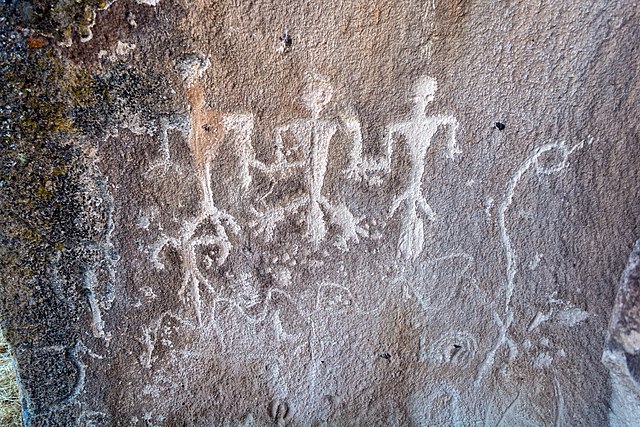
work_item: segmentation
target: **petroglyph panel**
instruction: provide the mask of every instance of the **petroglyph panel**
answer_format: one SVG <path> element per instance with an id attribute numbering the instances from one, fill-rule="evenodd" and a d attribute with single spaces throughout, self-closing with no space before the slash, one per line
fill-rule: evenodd
<path id="1" fill-rule="evenodd" d="M 74 334 L 49 335 L 16 347 L 28 424 L 166 426 L 501 425 L 607 425 L 611 392 L 606 367 L 600 361 L 617 281 L 640 226 L 637 113 L 639 81 L 629 70 L 638 62 L 636 11 L 629 5 L 448 2 L 243 2 L 117 1 L 96 15 L 90 38 L 56 50 L 80 69 L 67 73 L 90 87 L 69 113 L 75 128 L 68 144 L 83 157 L 81 179 L 67 186 L 84 213 L 68 221 L 86 237 L 74 240 L 72 232 L 45 247 L 54 252 L 43 272 L 47 280 L 29 282 L 29 290 L 52 282 L 46 297 L 17 296 L 32 305 L 47 303 L 74 321 Z M 9 321 L 24 335 L 34 321 L 26 315 Z M 637 350 L 632 332 L 623 337 L 628 355 Z M 59 372 L 49 391 L 34 386 Z M 57 266 L 70 258 L 80 260 L 64 271 Z M 45 199 L 47 181 L 33 188 Z"/>

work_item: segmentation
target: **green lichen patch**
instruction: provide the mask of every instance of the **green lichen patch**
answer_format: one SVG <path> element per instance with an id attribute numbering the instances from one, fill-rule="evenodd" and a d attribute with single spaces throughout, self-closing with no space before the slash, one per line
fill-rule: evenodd
<path id="1" fill-rule="evenodd" d="M 157 120 L 158 115 L 170 112 L 175 104 L 174 96 L 171 92 L 164 76 L 155 74 L 150 70 L 140 70 L 123 63 L 116 63 L 110 68 L 101 73 L 92 74 L 89 78 L 82 76 L 75 77 L 79 83 L 71 85 L 69 90 L 75 100 L 70 110 L 74 127 L 84 135 L 95 138 L 101 138 L 115 129 L 135 115 L 143 123 L 151 123 Z"/>
<path id="2" fill-rule="evenodd" d="M 116 64 L 101 73 L 87 72 L 64 58 L 57 45 L 29 30 L 20 29 L 4 14 L 0 5 L 0 325 L 16 356 L 23 394 L 32 398 L 26 400 L 27 423 L 37 423 L 37 417 L 68 397 L 64 390 L 72 390 L 77 380 L 74 364 L 56 357 L 42 358 L 37 349 L 48 348 L 72 349 L 80 341 L 92 336 L 90 324 L 93 312 L 88 300 L 88 292 L 101 292 L 93 298 L 106 310 L 113 299 L 113 264 L 117 258 L 109 239 L 111 228 L 111 203 L 105 181 L 100 175 L 91 156 L 96 141 L 110 133 L 133 115 L 145 123 L 153 123 L 158 113 L 171 104 L 164 79 L 124 64 Z M 73 419 L 72 415 L 63 412 L 75 410 L 71 405 L 55 409 L 62 419 Z M 87 285 L 86 277 L 97 277 L 97 284 Z"/>
<path id="3" fill-rule="evenodd" d="M 32 344 L 41 340 L 48 342 L 61 339 L 70 344 L 78 332 L 71 332 L 85 309 L 74 303 L 83 292 L 80 282 L 87 248 L 105 232 L 94 230 L 96 226 L 104 228 L 104 224 L 92 224 L 91 202 L 85 193 L 87 169 L 91 165 L 85 153 L 93 139 L 103 137 L 133 114 L 143 121 L 152 121 L 154 113 L 170 103 L 162 82 L 166 80 L 137 70 L 124 64 L 117 64 L 102 73 L 88 73 L 66 60 L 53 44 L 33 46 L 28 32 L 6 29 L 0 33 L 1 65 L 0 70 L 0 208 L 3 213 L 0 218 L 0 318 L 4 323 L 7 338 L 15 347 L 26 341 Z M 48 330 L 35 331 L 44 318 L 48 320 Z"/>
<path id="4" fill-rule="evenodd" d="M 50 46 L 34 50 L 29 48 L 26 36 L 19 32 L 6 31 L 2 34 L 3 59 L 0 95 L 0 145 L 2 155 L 0 159 L 0 205 L 2 212 L 0 219 L 0 262 L 1 266 L 0 299 L 0 313 L 7 339 L 13 345 L 57 342 L 61 335 L 67 335 L 63 341 L 69 341 L 76 335 L 71 322 L 80 316 L 80 308 L 69 307 L 63 296 L 51 292 L 49 273 L 54 265 L 62 263 L 69 255 L 55 249 L 74 246 L 67 241 L 77 235 L 77 228 L 73 221 L 79 216 L 80 206 L 74 198 L 81 172 L 81 153 L 70 141 L 73 137 L 73 123 L 68 113 L 70 100 L 69 91 L 61 84 L 73 71 Z M 36 326 L 44 319 L 53 319 L 61 329 L 55 333 Z"/>
<path id="5" fill-rule="evenodd" d="M 83 181 L 89 166 L 84 152 L 77 143 L 80 136 L 73 123 L 71 107 L 86 102 L 83 96 L 73 95 L 76 83 L 90 79 L 62 58 L 53 46 L 29 43 L 28 32 L 4 28 L 0 33 L 0 312 L 0 326 L 15 353 L 25 395 L 38 397 L 27 401 L 27 413 L 33 416 L 47 409 L 41 402 L 55 402 L 64 397 L 58 390 L 50 387 L 54 380 L 61 382 L 63 389 L 76 380 L 77 374 L 56 366 L 54 358 L 36 361 L 31 360 L 32 349 L 51 347 L 71 348 L 79 339 L 87 313 L 85 291 L 82 279 L 83 270 L 94 264 L 96 255 L 87 250 L 93 241 L 104 237 L 104 227 L 87 220 Z M 29 376 L 29 372 L 45 372 L 45 376 Z"/>
<path id="6" fill-rule="evenodd" d="M 72 43 L 73 35 L 77 34 L 81 40 L 89 40 L 92 36 L 91 29 L 95 23 L 96 11 L 106 8 L 113 1 L 97 0 L 28 0 L 13 3 L 10 12 L 13 16 L 17 25 L 34 30 L 38 33 L 52 38 L 60 44 L 68 46 Z"/>

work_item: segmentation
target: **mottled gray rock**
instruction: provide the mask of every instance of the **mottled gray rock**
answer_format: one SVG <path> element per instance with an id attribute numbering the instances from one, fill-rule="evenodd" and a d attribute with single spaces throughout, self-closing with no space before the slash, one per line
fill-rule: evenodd
<path id="1" fill-rule="evenodd" d="M 638 241 L 622 277 L 611 318 L 605 350 L 603 356 L 603 361 L 610 371 L 612 391 L 609 419 L 612 426 L 634 426 L 640 418 L 640 241 Z"/>
<path id="2" fill-rule="evenodd" d="M 1 318 L 18 360 L 28 422 L 32 425 L 607 425 L 617 389 L 600 358 L 618 282 L 632 243 L 640 236 L 639 111 L 639 11 L 631 2 L 574 1 L 561 3 L 436 1 L 346 2 L 119 1 L 112 4 L 60 2 L 51 17 L 38 4 L 4 9 L 12 69 L 34 71 L 7 73 L 7 82 L 35 81 L 27 96 L 4 88 L 5 103 L 22 107 L 24 118 L 41 111 L 39 91 L 62 92 L 37 139 L 15 112 L 6 113 L 14 145 L 3 164 L 3 261 L 3 276 L 30 289 L 5 286 Z"/>

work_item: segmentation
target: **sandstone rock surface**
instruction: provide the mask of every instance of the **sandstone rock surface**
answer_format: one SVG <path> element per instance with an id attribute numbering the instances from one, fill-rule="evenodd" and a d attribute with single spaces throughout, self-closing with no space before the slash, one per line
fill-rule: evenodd
<path id="1" fill-rule="evenodd" d="M 603 363 L 609 367 L 612 391 L 609 419 L 612 426 L 620 426 L 633 425 L 640 417 L 640 272 L 640 241 L 638 241 L 631 255 L 626 269 L 623 275 L 615 302 L 608 333 L 607 342 L 603 356 Z"/>
<path id="2" fill-rule="evenodd" d="M 112 2 L 19 2 L 2 5 L 3 86 L 2 91 L 2 286 L 0 319 L 18 361 L 26 425 L 138 426 L 293 425 L 625 425 L 608 410 L 619 389 L 601 360 L 617 286 L 633 242 L 640 236 L 640 79 L 640 12 L 633 2 L 427 1 L 120 1 Z M 617 350 L 625 344 L 614 333 L 606 345 Z M 638 383 L 629 382 L 624 396 L 638 396 Z"/>

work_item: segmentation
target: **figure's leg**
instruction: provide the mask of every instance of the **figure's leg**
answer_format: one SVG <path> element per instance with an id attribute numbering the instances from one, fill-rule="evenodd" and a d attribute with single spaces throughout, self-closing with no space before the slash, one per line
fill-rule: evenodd
<path id="1" fill-rule="evenodd" d="M 409 192 L 407 192 L 395 202 L 406 200 L 409 205 L 401 224 L 400 237 L 398 245 L 398 252 L 404 259 L 411 260 L 416 260 L 421 253 L 424 247 L 425 238 L 424 233 L 424 223 L 418 215 L 420 209 L 431 221 L 435 221 L 437 217 L 434 211 L 428 204 L 423 196 L 417 198 L 413 195 L 409 196 Z M 392 213 L 394 212 L 393 208 L 397 208 L 398 204 L 394 203 L 392 207 Z"/>
<path id="2" fill-rule="evenodd" d="M 416 260 L 423 250 L 424 244 L 424 224 L 421 218 L 417 214 L 417 210 L 415 207 L 415 203 L 412 203 L 413 207 L 408 210 L 402 220 L 398 245 L 398 252 L 405 260 Z"/>
<path id="3" fill-rule="evenodd" d="M 316 245 L 325 239 L 327 231 L 323 213 L 320 204 L 317 200 L 311 200 L 307 217 L 307 233 L 310 237 L 312 242 Z"/>

